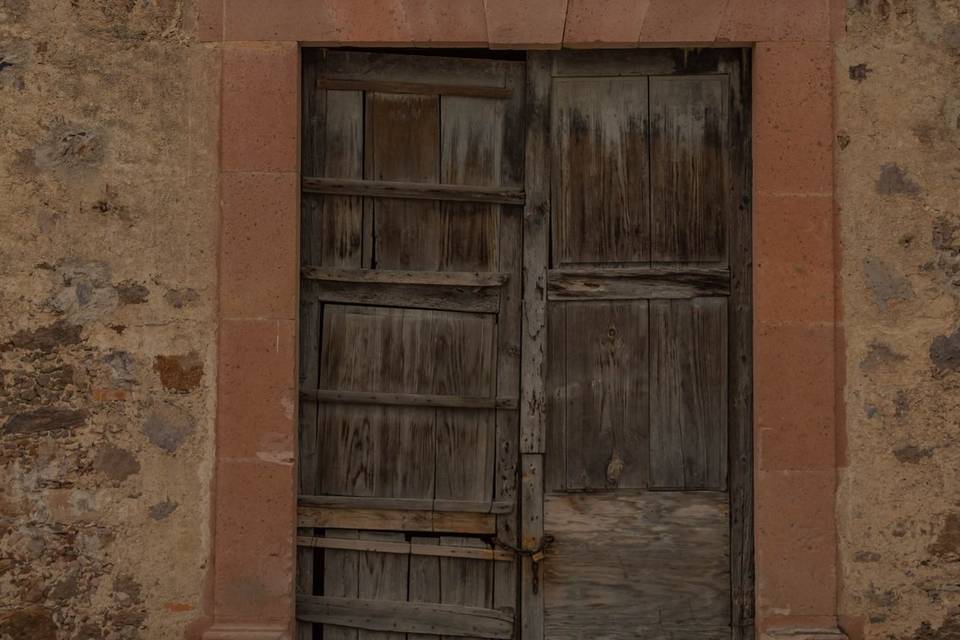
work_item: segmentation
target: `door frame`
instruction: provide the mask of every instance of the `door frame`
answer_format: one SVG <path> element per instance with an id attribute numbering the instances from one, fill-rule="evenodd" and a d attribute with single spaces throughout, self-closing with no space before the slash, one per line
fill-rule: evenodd
<path id="1" fill-rule="evenodd" d="M 447 11 L 432 3 L 395 0 L 396 11 L 369 12 L 348 4 L 334 11 L 326 4 L 284 0 L 264 5 L 234 0 L 201 0 L 198 33 L 218 51 L 220 76 L 220 218 L 216 461 L 212 477 L 211 554 L 203 611 L 190 633 L 210 640 L 287 638 L 292 633 L 296 506 L 296 449 L 299 181 L 299 63 L 301 46 L 485 47 L 525 49 L 660 46 L 751 46 L 753 50 L 752 184 L 754 318 L 750 335 L 756 371 L 754 398 L 756 623 L 758 636 L 815 633 L 838 637 L 835 502 L 837 467 L 843 456 L 836 443 L 842 428 L 842 329 L 836 304 L 837 256 L 833 190 L 833 39 L 842 27 L 842 2 L 802 9 L 778 0 L 741 0 L 719 17 L 702 12 L 677 19 L 674 0 L 619 4 L 602 17 L 568 8 L 568 1 L 468 0 Z"/>

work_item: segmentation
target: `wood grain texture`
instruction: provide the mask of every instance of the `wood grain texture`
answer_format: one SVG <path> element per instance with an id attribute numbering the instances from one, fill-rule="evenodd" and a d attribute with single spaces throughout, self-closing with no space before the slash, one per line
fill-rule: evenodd
<path id="1" fill-rule="evenodd" d="M 325 194 L 336 196 L 363 196 L 367 197 L 422 200 L 438 200 L 456 202 L 522 205 L 525 198 L 524 192 L 518 188 L 487 186 L 470 186 L 451 184 L 440 184 L 379 180 L 359 180 L 303 176 L 302 187 L 306 193 Z"/>
<path id="2" fill-rule="evenodd" d="M 441 602 L 448 605 L 460 605 L 485 609 L 493 609 L 494 576 L 494 567 L 492 563 L 475 559 L 453 558 L 442 558 L 440 562 Z M 474 538 L 453 537 L 445 536 L 440 539 L 441 544 L 478 549 L 487 548 L 488 544 Z M 466 635 L 467 638 L 477 638 L 482 637 Z"/>
<path id="3" fill-rule="evenodd" d="M 690 301 L 652 301 L 650 308 L 651 374 L 653 381 L 650 410 L 650 443 L 651 487 L 726 490 L 727 462 L 727 301 L 719 298 L 701 298 Z"/>
<path id="4" fill-rule="evenodd" d="M 565 302 L 565 337 L 562 343 L 563 352 L 555 355 L 564 362 L 563 395 L 563 420 L 565 457 L 563 487 L 572 490 L 647 487 L 649 475 L 649 404 L 647 303 L 643 301 L 624 302 Z"/>
<path id="5" fill-rule="evenodd" d="M 327 404 L 356 404 L 469 409 L 516 409 L 518 405 L 517 398 L 482 398 L 429 394 L 409 394 L 345 391 L 319 390 L 301 389 L 301 398 Z"/>
<path id="6" fill-rule="evenodd" d="M 298 504 L 302 506 L 356 509 L 406 510 L 413 511 L 430 510 L 444 512 L 492 513 L 511 513 L 514 506 L 512 502 L 500 501 L 456 499 L 406 498 L 393 498 L 337 495 L 299 495 Z"/>
<path id="7" fill-rule="evenodd" d="M 320 79 L 317 83 L 317 87 L 325 89 L 366 91 L 389 93 L 435 95 L 503 99 L 510 98 L 512 94 L 512 89 L 507 87 L 446 84 L 437 84 L 410 82 L 401 82 L 362 80 L 348 80 Z"/>
<path id="8" fill-rule="evenodd" d="M 413 536 L 410 542 L 393 542 L 389 541 L 338 539 L 339 538 L 302 536 L 297 538 L 298 546 L 326 549 L 357 551 L 372 551 L 416 556 L 464 558 L 490 561 L 515 562 L 515 554 L 511 551 L 500 550 L 484 546 L 441 545 L 437 538 L 421 537 Z"/>
<path id="9" fill-rule="evenodd" d="M 578 78 L 553 81 L 552 112 L 553 266 L 576 264 L 645 262 L 649 255 L 650 239 L 649 178 L 647 144 L 647 78 Z"/>
<path id="10" fill-rule="evenodd" d="M 425 285 L 461 287 L 473 288 L 478 287 L 500 287 L 508 281 L 509 274 L 501 272 L 437 272 L 358 269 L 332 269 L 308 265 L 301 268 L 301 276 L 306 279 L 328 282 L 339 282 L 400 285 Z"/>
<path id="11" fill-rule="evenodd" d="M 439 183 L 439 97 L 370 93 L 366 103 L 370 132 L 365 150 L 370 156 L 370 178 L 375 180 Z M 375 268 L 437 270 L 440 264 L 440 244 L 435 232 L 439 205 L 434 201 L 390 199 L 378 199 L 373 204 L 373 259 Z"/>
<path id="12" fill-rule="evenodd" d="M 482 513 L 388 510 L 371 510 L 332 508 L 298 507 L 298 526 L 302 528 L 309 527 L 368 530 L 458 533 L 477 535 L 488 535 L 496 532 L 496 515 Z"/>
<path id="13" fill-rule="evenodd" d="M 729 597 L 729 525 L 727 495 L 720 492 L 657 492 L 633 493 L 621 492 L 546 496 L 545 527 L 557 537 L 545 556 L 545 615 L 546 637 L 553 639 L 609 638 L 710 638 L 729 637 L 730 604 Z M 716 629 L 726 629 L 726 636 L 717 635 Z"/>
<path id="14" fill-rule="evenodd" d="M 327 597 L 358 598 L 360 577 L 359 568 L 360 554 L 334 549 L 328 549 L 323 552 L 322 574 L 323 578 L 323 594 Z M 357 640 L 359 632 L 355 629 L 326 624 L 322 628 L 324 640 Z M 338 530 L 328 529 L 325 534 L 326 538 L 330 540 L 340 540 L 344 542 L 358 542 L 358 531 L 352 530 Z"/>
<path id="15" fill-rule="evenodd" d="M 513 621 L 511 616 L 492 609 L 454 605 L 387 601 L 369 598 L 354 599 L 299 596 L 297 600 L 297 616 L 302 619 L 361 628 L 360 638 L 405 638 L 405 632 L 461 637 L 508 639 L 513 637 Z"/>
<path id="16" fill-rule="evenodd" d="M 754 640 L 755 576 L 754 554 L 753 481 L 754 460 L 753 423 L 752 283 L 751 136 L 751 64 L 749 50 L 732 51 L 720 67 L 730 75 L 729 108 L 729 136 L 731 150 L 728 211 L 733 215 L 728 229 L 731 271 L 731 283 L 729 335 L 729 486 L 731 510 L 731 564 L 733 640 Z"/>
<path id="17" fill-rule="evenodd" d="M 572 268 L 552 269 L 548 271 L 548 300 L 577 300 L 684 299 L 705 296 L 724 296 L 729 294 L 730 273 L 724 268 L 689 266 L 626 267 L 622 268 Z"/>
<path id="18" fill-rule="evenodd" d="M 378 283 L 360 282 L 324 282 L 312 281 L 304 290 L 303 296 L 326 302 L 348 304 L 466 312 L 497 313 L 501 306 L 501 291 L 495 287 L 481 287 L 391 284 L 388 288 Z"/>
<path id="19" fill-rule="evenodd" d="M 405 601 L 408 596 L 408 575 L 409 565 L 407 557 L 376 552 L 362 552 L 359 559 L 359 584 L 357 600 L 338 600 L 341 608 L 361 610 L 361 604 L 365 601 Z M 342 626 L 359 626 L 358 640 L 406 640 L 405 635 L 385 618 L 381 618 L 383 625 L 362 624 L 358 625 L 345 624 Z M 360 532 L 359 537 L 363 539 L 399 542 L 404 540 L 404 534 L 392 532 L 368 532 Z M 333 619 L 332 621 L 346 623 L 346 619 Z M 309 604 L 304 611 L 310 612 Z M 304 601 L 300 597 L 297 602 Z M 334 602 L 324 600 L 330 604 Z"/>
<path id="20" fill-rule="evenodd" d="M 728 213 L 727 186 L 726 96 L 727 80 L 726 76 L 679 76 L 650 78 L 651 153 L 652 255 L 654 261 L 714 262 L 726 260 Z"/>

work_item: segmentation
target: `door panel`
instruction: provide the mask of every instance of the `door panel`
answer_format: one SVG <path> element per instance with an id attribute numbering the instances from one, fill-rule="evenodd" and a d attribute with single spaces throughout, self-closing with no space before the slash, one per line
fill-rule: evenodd
<path id="1" fill-rule="evenodd" d="M 553 226 L 555 265 L 645 262 L 649 256 L 650 215 L 648 193 L 649 176 L 647 127 L 648 101 L 647 78 L 572 78 L 556 80 L 553 92 L 553 126 L 552 130 L 555 214 Z"/>
<path id="2" fill-rule="evenodd" d="M 516 554 L 492 543 L 495 537 L 508 545 L 516 543 L 516 496 L 520 278 L 519 203 L 524 202 L 519 169 L 523 146 L 507 145 L 523 136 L 523 66 L 514 62 L 335 51 L 307 50 L 304 61 L 300 457 L 300 494 L 298 516 L 298 639 L 509 638 L 516 626 Z"/>
<path id="3" fill-rule="evenodd" d="M 546 637 L 551 639 L 622 638 L 729 638 L 730 630 L 728 501 L 724 494 L 711 492 L 617 492 L 547 495 L 544 510 L 547 523 L 564 523 L 545 564 Z"/>
<path id="4" fill-rule="evenodd" d="M 530 96 L 548 96 L 549 140 L 528 155 L 528 185 L 550 182 L 551 201 L 547 207 L 552 252 L 542 251 L 537 235 L 527 234 L 524 245 L 526 270 L 547 273 L 543 309 L 530 305 L 529 327 L 545 321 L 545 334 L 525 335 L 524 349 L 545 354 L 545 448 L 525 455 L 524 542 L 535 549 L 547 544 L 541 561 L 525 564 L 522 598 L 524 638 L 570 639 L 605 638 L 690 639 L 748 638 L 752 635 L 749 589 L 749 524 L 743 518 L 744 498 L 749 490 L 749 352 L 742 327 L 749 327 L 749 255 L 748 176 L 744 150 L 744 61 L 739 52 L 569 52 L 530 55 Z M 540 380 L 524 371 L 526 402 L 538 397 Z M 536 285 L 525 292 L 540 300 Z"/>

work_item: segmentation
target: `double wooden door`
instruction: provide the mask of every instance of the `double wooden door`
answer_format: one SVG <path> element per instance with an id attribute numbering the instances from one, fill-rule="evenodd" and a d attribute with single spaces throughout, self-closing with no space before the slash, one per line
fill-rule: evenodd
<path id="1" fill-rule="evenodd" d="M 747 61 L 740 50 L 531 53 L 521 60 L 317 50 L 304 50 L 300 414 L 297 617 L 299 640 L 322 638 L 726 639 L 752 637 L 749 246 Z"/>

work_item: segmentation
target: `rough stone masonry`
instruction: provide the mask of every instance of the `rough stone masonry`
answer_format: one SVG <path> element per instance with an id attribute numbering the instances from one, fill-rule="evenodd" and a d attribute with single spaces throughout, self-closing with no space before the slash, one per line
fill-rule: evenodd
<path id="1" fill-rule="evenodd" d="M 218 45 L 196 42 L 197 7 L 193 0 L 0 0 L 0 446 L 0 639 L 169 639 L 196 636 L 209 564 L 215 356 Z M 851 637 L 890 640 L 957 640 L 960 636 L 960 212 L 960 4 L 955 0 L 846 0 L 846 33 L 837 46 L 837 163 L 842 303 L 846 341 L 846 416 L 839 502 L 842 627 Z"/>

